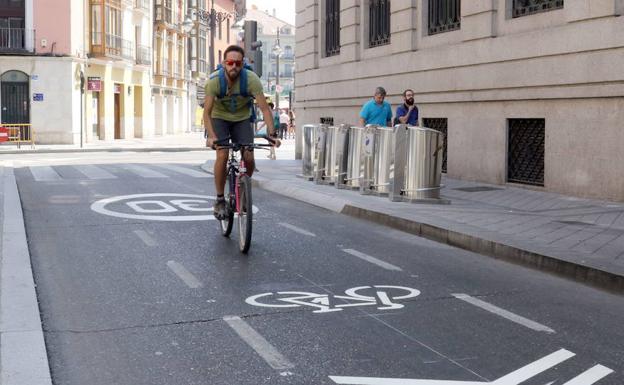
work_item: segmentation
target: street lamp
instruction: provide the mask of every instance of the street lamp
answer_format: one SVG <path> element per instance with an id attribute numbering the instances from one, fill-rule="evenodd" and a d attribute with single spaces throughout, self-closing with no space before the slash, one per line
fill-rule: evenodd
<path id="1" fill-rule="evenodd" d="M 275 92 L 276 96 L 275 105 L 277 111 L 279 108 L 279 76 L 280 67 L 279 69 L 280 64 L 279 60 L 281 55 L 283 51 L 280 45 L 280 29 L 278 26 L 277 31 L 277 37 L 274 45 L 272 51 L 276 58 L 276 81 Z"/>
<path id="2" fill-rule="evenodd" d="M 226 20 L 237 14 L 235 12 L 233 16 L 233 14 L 228 12 L 220 11 L 216 11 L 214 7 L 214 0 L 211 0 L 211 9 L 208 11 L 201 9 L 195 9 L 196 14 L 200 21 L 205 24 L 207 23 L 210 34 L 209 60 L 210 66 L 210 72 L 213 72 L 215 69 L 214 46 L 214 42 L 215 30 L 217 22 L 221 23 Z M 190 18 L 186 18 L 191 22 Z"/>

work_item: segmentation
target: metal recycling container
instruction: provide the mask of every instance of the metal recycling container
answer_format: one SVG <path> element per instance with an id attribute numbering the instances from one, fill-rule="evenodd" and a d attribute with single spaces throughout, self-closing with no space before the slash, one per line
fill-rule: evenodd
<path id="1" fill-rule="evenodd" d="M 302 163 L 302 176 L 305 178 L 312 178 L 316 161 L 316 137 L 318 128 L 318 125 L 307 124 L 303 126 L 303 140 Z"/>
<path id="2" fill-rule="evenodd" d="M 405 170 L 405 184 L 403 195 L 409 199 L 440 199 L 441 179 L 441 169 L 443 158 L 442 150 L 443 148 L 443 134 L 438 131 L 423 127 L 409 126 L 407 129 L 407 143 L 408 149 Z"/>
<path id="3" fill-rule="evenodd" d="M 324 176 L 326 172 L 326 162 L 327 142 L 328 132 L 329 126 L 325 124 L 321 124 L 317 126 L 314 149 L 315 147 L 316 161 L 314 164 L 313 177 L 315 183 L 322 183 Z"/>
<path id="4" fill-rule="evenodd" d="M 379 194 L 388 194 L 391 189 L 391 180 L 393 177 L 394 167 L 395 127 L 376 127 L 374 134 L 374 145 L 373 160 L 372 179 L 369 187 L 371 192 Z"/>
<path id="5" fill-rule="evenodd" d="M 335 173 L 335 177 L 333 181 L 336 187 L 340 187 L 344 186 L 347 170 L 348 152 L 349 126 L 348 124 L 342 124 L 335 127 L 332 144 L 332 152 L 334 152 L 332 167 L 334 170 L 331 172 Z"/>
<path id="6" fill-rule="evenodd" d="M 332 184 L 336 182 L 338 172 L 337 167 L 337 153 L 335 144 L 337 131 L 340 127 L 332 126 L 328 126 L 325 130 L 325 140 L 324 163 L 325 167 L 321 175 L 321 180 L 325 183 Z"/>
<path id="7" fill-rule="evenodd" d="M 347 173 L 345 179 L 345 186 L 349 188 L 359 189 L 360 185 L 362 160 L 362 143 L 364 135 L 364 127 L 358 127 L 352 126 L 349 130 L 348 159 L 347 162 Z"/>

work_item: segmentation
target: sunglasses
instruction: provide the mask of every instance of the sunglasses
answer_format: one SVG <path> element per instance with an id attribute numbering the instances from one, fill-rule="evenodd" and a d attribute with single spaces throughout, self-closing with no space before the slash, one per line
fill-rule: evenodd
<path id="1" fill-rule="evenodd" d="M 226 60 L 225 63 L 226 65 L 231 66 L 241 67 L 243 63 L 242 61 L 238 60 Z"/>

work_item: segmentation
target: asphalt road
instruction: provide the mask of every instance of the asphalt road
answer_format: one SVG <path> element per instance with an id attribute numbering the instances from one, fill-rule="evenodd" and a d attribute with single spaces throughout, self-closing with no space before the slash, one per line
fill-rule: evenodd
<path id="1" fill-rule="evenodd" d="M 257 207 L 252 247 L 248 255 L 239 254 L 236 232 L 231 240 L 221 236 L 214 220 L 191 220 L 212 213 L 213 179 L 200 173 L 199 164 L 160 164 L 110 163 L 90 167 L 67 165 L 20 167 L 15 172 L 21 197 L 53 381 L 55 385 L 262 384 L 425 384 L 456 385 L 481 383 L 559 385 L 624 384 L 624 298 L 535 271 L 443 245 L 254 189 L 254 202 Z"/>

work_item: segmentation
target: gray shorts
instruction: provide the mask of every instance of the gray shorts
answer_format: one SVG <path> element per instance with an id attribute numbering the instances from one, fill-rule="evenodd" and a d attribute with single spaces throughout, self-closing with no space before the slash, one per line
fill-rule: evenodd
<path id="1" fill-rule="evenodd" d="M 246 144 L 253 143 L 254 137 L 253 127 L 249 119 L 244 119 L 246 120 L 236 122 L 223 120 L 222 119 L 212 118 L 212 125 L 218 140 L 222 144 L 230 141 L 239 144 Z"/>

